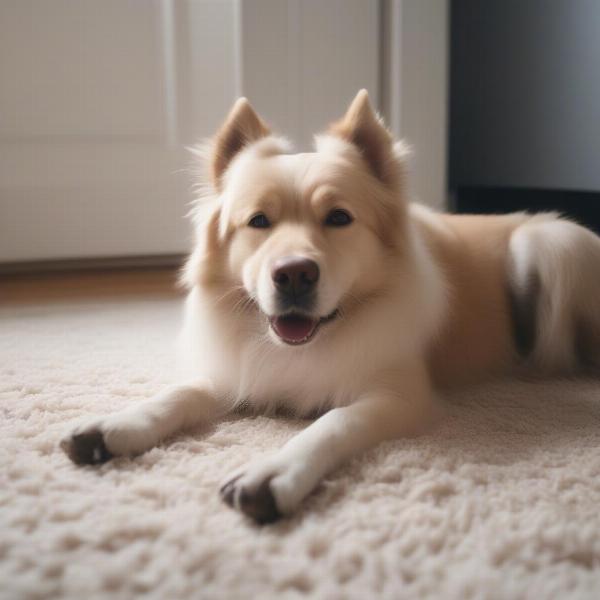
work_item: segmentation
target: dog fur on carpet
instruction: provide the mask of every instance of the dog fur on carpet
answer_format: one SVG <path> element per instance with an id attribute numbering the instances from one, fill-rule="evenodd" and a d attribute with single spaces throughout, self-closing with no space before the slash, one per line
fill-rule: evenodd
<path id="1" fill-rule="evenodd" d="M 220 503 L 217 490 L 224 475 L 278 446 L 306 424 L 279 418 L 236 418 L 209 429 L 178 436 L 138 458 L 116 460 L 98 468 L 76 468 L 58 448 L 58 440 L 79 419 L 112 411 L 151 396 L 172 380 L 174 369 L 174 338 L 179 324 L 180 301 L 158 298 L 0 308 L 0 597 L 5 599 L 76 598 L 234 599 L 239 598 L 490 598 L 600 598 L 600 381 L 491 384 L 450 396 L 446 420 L 425 437 L 388 442 L 329 476 L 294 518 L 260 529 Z"/>

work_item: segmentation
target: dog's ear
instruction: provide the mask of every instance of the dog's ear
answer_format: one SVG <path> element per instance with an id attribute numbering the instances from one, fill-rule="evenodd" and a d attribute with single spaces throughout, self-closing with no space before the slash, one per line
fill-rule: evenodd
<path id="1" fill-rule="evenodd" d="M 237 100 L 214 140 L 210 165 L 211 169 L 211 178 L 215 189 L 220 190 L 223 174 L 236 154 L 246 146 L 270 134 L 269 128 L 257 114 L 245 97 Z"/>
<path id="2" fill-rule="evenodd" d="M 352 102 L 343 118 L 330 126 L 329 132 L 355 145 L 359 150 L 375 176 L 385 183 L 389 183 L 393 172 L 390 168 L 390 163 L 393 159 L 393 138 L 380 119 L 372 109 L 366 89 L 361 89 Z"/>

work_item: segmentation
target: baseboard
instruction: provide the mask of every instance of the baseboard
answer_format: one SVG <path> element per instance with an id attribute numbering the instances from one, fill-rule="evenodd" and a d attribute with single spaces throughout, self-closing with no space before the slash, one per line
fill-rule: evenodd
<path id="1" fill-rule="evenodd" d="M 536 212 L 549 211 L 557 211 L 592 229 L 600 234 L 600 192 L 592 191 L 558 190 L 502 187 L 468 186 L 461 186 L 453 190 L 452 196 L 453 200 L 451 208 L 453 212 L 464 213 L 476 213 L 499 214 L 520 211 Z"/>
<path id="2" fill-rule="evenodd" d="M 31 274 L 76 271 L 92 271 L 134 269 L 151 269 L 174 268 L 180 267 L 185 259 L 186 254 L 171 254 L 169 255 L 135 256 L 90 258 L 80 259 L 65 259 L 4 263 L 0 263 L 0 275 Z"/>

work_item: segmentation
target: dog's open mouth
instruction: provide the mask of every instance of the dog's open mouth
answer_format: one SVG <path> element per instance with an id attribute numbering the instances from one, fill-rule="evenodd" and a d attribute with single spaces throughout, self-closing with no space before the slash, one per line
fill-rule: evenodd
<path id="1" fill-rule="evenodd" d="M 336 310 L 326 317 L 316 318 L 310 316 L 297 313 L 290 313 L 285 315 L 270 317 L 269 322 L 271 327 L 277 336 L 285 343 L 291 345 L 301 345 L 306 343 L 312 339 L 322 325 L 333 320 L 338 315 L 338 311 Z"/>

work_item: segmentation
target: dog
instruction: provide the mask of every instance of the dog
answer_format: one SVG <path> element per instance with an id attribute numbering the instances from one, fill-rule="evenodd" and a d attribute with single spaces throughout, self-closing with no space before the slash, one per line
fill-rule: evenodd
<path id="1" fill-rule="evenodd" d="M 245 99 L 238 100 L 216 136 L 197 152 L 204 169 L 200 198 L 192 212 L 198 239 L 181 276 L 189 290 L 180 345 L 186 374 L 181 383 L 140 405 L 79 425 L 60 444 L 76 464 L 98 464 L 115 456 L 140 454 L 179 430 L 214 421 L 244 405 L 269 414 L 280 407 L 300 416 L 321 415 L 279 450 L 227 477 L 219 493 L 227 504 L 261 524 L 294 513 L 320 480 L 341 463 L 385 440 L 420 433 L 440 414 L 439 391 L 506 374 L 568 374 L 598 367 L 600 360 L 600 276 L 600 237 L 557 214 L 480 216 L 441 215 L 406 198 L 406 149 L 394 141 L 362 89 L 343 117 L 315 140 L 315 152 L 293 154 L 287 141 L 274 135 Z"/>

